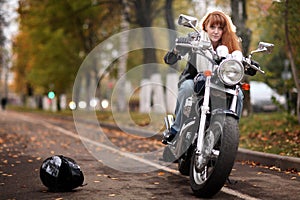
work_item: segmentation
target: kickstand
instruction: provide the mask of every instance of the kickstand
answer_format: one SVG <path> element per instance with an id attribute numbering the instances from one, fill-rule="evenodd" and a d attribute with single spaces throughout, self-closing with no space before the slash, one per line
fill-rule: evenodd
<path id="1" fill-rule="evenodd" d="M 228 177 L 227 180 L 227 181 L 230 185 L 234 185 L 238 183 L 238 181 L 232 180 L 231 181 Z"/>

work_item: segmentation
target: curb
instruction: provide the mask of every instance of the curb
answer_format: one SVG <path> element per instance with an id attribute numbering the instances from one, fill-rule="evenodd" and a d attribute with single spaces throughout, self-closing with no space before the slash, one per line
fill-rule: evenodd
<path id="1" fill-rule="evenodd" d="M 281 169 L 282 170 L 289 170 L 293 169 L 299 172 L 300 170 L 300 158 L 284 156 L 282 156 L 274 154 L 260 152 L 248 150 L 249 149 L 238 148 L 238 153 L 236 159 L 238 161 L 253 161 L 258 163 L 262 165 L 270 166 L 274 166 Z"/>
<path id="2" fill-rule="evenodd" d="M 298 171 L 296 172 L 300 172 L 300 158 L 284 156 L 276 155 L 277 154 L 266 153 L 254 151 L 242 148 L 238 148 L 238 152 L 236 157 L 236 161 L 253 161 L 262 165 L 269 166 L 274 166 L 281 169 L 282 171 L 286 170 L 290 170 L 292 169 Z M 140 136 L 147 137 L 154 137 L 157 139 L 161 140 L 162 136 L 159 134 L 152 131 L 134 128 L 133 128 L 126 126 L 119 127 L 115 125 L 107 123 L 101 123 L 101 126 L 111 129 L 119 130 Z"/>

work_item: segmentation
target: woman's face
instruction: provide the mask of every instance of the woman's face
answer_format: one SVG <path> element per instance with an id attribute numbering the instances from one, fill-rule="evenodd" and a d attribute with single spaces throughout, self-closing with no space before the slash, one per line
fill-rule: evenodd
<path id="1" fill-rule="evenodd" d="M 216 24 L 214 25 L 208 24 L 206 28 L 208 35 L 213 45 L 215 44 L 215 45 L 221 40 L 223 32 L 223 27 L 220 27 L 222 26 Z"/>

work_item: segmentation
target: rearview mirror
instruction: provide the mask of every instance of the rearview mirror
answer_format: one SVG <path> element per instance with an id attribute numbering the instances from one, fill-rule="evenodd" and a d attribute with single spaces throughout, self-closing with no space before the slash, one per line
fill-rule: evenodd
<path id="1" fill-rule="evenodd" d="M 197 26 L 198 21 L 197 18 L 190 16 L 182 14 L 179 16 L 178 23 L 180 25 L 185 26 L 190 28 L 194 28 L 193 29 Z"/>
<path id="2" fill-rule="evenodd" d="M 259 42 L 258 48 L 256 50 L 252 51 L 251 52 L 251 56 L 253 53 L 264 52 L 271 53 L 274 47 L 274 44 L 263 42 Z"/>
<path id="3" fill-rule="evenodd" d="M 273 51 L 274 45 L 274 44 L 263 42 L 259 42 L 258 49 L 260 49 L 268 53 L 271 53 Z"/>

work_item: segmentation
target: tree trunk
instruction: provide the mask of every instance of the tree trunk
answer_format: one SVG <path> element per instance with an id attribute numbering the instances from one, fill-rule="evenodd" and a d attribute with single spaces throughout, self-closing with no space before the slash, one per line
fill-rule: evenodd
<path id="1" fill-rule="evenodd" d="M 129 26 L 128 18 L 129 10 L 129 6 L 127 0 L 122 0 L 123 8 L 121 19 L 121 26 L 122 36 L 120 40 L 120 53 L 121 57 L 119 59 L 118 75 L 118 79 L 120 87 L 118 87 L 118 96 L 117 100 L 118 104 L 118 111 L 123 112 L 126 110 L 126 104 L 127 100 L 125 88 L 126 82 L 126 77 L 125 73 L 126 73 L 127 60 L 128 56 L 128 34 Z"/>
<path id="2" fill-rule="evenodd" d="M 247 19 L 246 6 L 246 0 L 231 0 L 231 5 L 232 15 L 231 15 L 233 23 L 237 28 L 237 34 L 242 40 L 242 45 L 243 53 L 245 56 L 248 52 L 251 40 L 251 30 L 246 27 L 245 23 Z M 252 111 L 252 109 L 250 101 L 250 91 L 245 91 L 244 94 L 243 112 L 242 112 L 244 117 L 245 116 L 249 115 Z M 244 82 L 248 83 L 249 81 L 247 77 L 244 80 Z"/>
<path id="3" fill-rule="evenodd" d="M 143 80 L 141 81 L 140 104 L 140 112 L 149 112 L 152 105 L 155 105 L 154 110 L 156 112 L 160 112 L 165 110 L 160 108 L 165 107 L 164 99 L 163 86 L 161 83 L 161 76 L 158 72 L 157 65 L 156 50 L 154 49 L 155 45 L 153 35 L 151 29 L 153 18 L 152 18 L 154 10 L 157 2 L 153 1 L 136 0 L 135 5 L 137 22 L 140 27 L 144 27 L 143 32 L 144 47 L 143 52 L 143 63 L 145 66 L 143 69 Z M 156 109 L 159 105 L 160 109 Z"/>
<path id="4" fill-rule="evenodd" d="M 166 0 L 165 5 L 165 14 L 167 26 L 168 29 L 173 30 L 175 31 L 176 29 L 174 21 L 173 8 L 172 9 L 173 0 Z M 175 40 L 177 36 L 176 34 L 170 34 L 169 37 L 169 47 L 172 48 L 173 48 L 174 44 L 175 44 Z M 176 66 L 177 68 L 177 65 Z"/>
<path id="5" fill-rule="evenodd" d="M 289 10 L 288 8 L 289 4 L 289 0 L 286 0 L 285 3 L 285 17 L 284 15 L 285 22 L 284 26 L 285 30 L 285 38 L 287 46 L 287 56 L 290 62 L 293 75 L 294 82 L 298 92 L 297 97 L 297 104 L 296 111 L 299 125 L 300 123 L 300 87 L 299 80 L 295 63 L 293 57 L 292 47 L 291 44 L 289 36 L 289 28 L 288 24 Z"/>
<path id="6" fill-rule="evenodd" d="M 177 72 L 178 68 L 178 64 L 176 62 L 174 65 L 170 66 L 166 79 L 166 108 L 168 113 L 173 113 L 175 109 L 178 91 L 177 84 L 179 78 Z M 175 44 L 175 40 L 177 37 L 175 25 L 174 20 L 173 10 L 172 3 L 173 5 L 173 0 L 166 0 L 165 3 L 165 14 L 167 26 L 169 30 L 169 48 L 171 49 L 173 48 Z"/>

